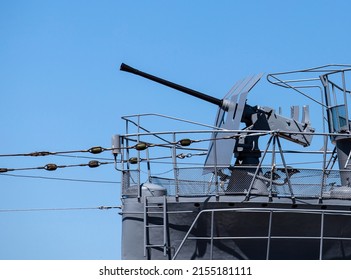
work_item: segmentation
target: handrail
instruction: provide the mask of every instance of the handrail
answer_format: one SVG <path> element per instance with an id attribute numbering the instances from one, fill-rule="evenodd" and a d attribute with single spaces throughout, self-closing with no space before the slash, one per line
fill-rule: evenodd
<path id="1" fill-rule="evenodd" d="M 351 240 L 351 238 L 339 237 L 325 237 L 323 233 L 324 229 L 324 215 L 330 215 L 337 214 L 350 216 L 351 214 L 349 211 L 335 210 L 302 209 L 288 209 L 266 208 L 265 209 L 259 208 L 231 208 L 229 209 L 225 208 L 223 209 L 205 209 L 199 212 L 195 218 L 189 229 L 185 235 L 179 246 L 173 255 L 172 260 L 175 260 L 183 247 L 185 242 L 188 240 L 204 239 L 202 238 L 188 238 L 191 232 L 198 221 L 201 215 L 207 213 L 211 213 L 211 226 L 210 224 L 211 232 L 211 236 L 206 238 L 210 241 L 210 256 L 213 257 L 213 240 L 230 239 L 268 239 L 267 248 L 266 259 L 269 259 L 270 241 L 272 239 L 320 239 L 320 248 L 319 259 L 322 259 L 323 240 Z M 267 236 L 261 236 L 253 237 L 255 236 L 229 237 L 213 237 L 214 220 L 215 222 L 214 213 L 216 212 L 256 212 L 270 213 L 269 220 L 269 224 L 267 234 Z M 288 213 L 311 214 L 321 215 L 321 221 L 320 236 L 271 236 L 271 228 L 272 224 L 271 221 L 273 213 Z"/>
<path id="2" fill-rule="evenodd" d="M 122 136 L 125 145 L 120 149 L 126 150 L 125 155 L 121 160 L 122 170 L 127 171 L 137 171 L 135 182 L 138 181 L 137 186 L 153 177 L 150 167 L 153 161 L 156 164 L 162 163 L 165 166 L 164 162 L 156 161 L 159 159 L 166 159 L 165 156 L 159 156 L 161 151 L 159 148 L 154 152 L 159 157 L 150 157 L 149 154 L 143 158 L 135 143 L 146 141 L 148 150 L 154 147 L 159 147 L 168 153 L 167 159 L 173 162 L 166 163 L 172 164 L 174 172 L 174 179 L 177 186 L 176 196 L 185 194 L 180 194 L 182 186 L 178 183 L 188 179 L 184 177 L 180 178 L 177 174 L 178 170 L 185 170 L 184 165 L 195 167 L 189 161 L 185 162 L 180 162 L 179 158 L 192 157 L 192 151 L 206 151 L 205 145 L 199 146 L 194 145 L 188 146 L 182 146 L 179 139 L 182 137 L 189 138 L 191 144 L 193 143 L 199 145 L 202 143 L 209 143 L 214 140 L 222 140 L 236 138 L 240 139 L 249 136 L 256 135 L 267 135 L 276 138 L 278 144 L 277 151 L 268 145 L 262 152 L 267 153 L 272 153 L 273 162 L 269 163 L 272 169 L 270 173 L 264 174 L 269 176 L 269 174 L 278 173 L 275 171 L 284 168 L 286 173 L 278 171 L 279 175 L 283 178 L 288 174 L 287 168 L 293 166 L 297 166 L 298 171 L 315 172 L 306 174 L 307 175 L 312 174 L 314 178 L 320 177 L 319 184 L 320 188 L 319 193 L 320 202 L 325 198 L 329 198 L 329 194 L 325 192 L 326 185 L 329 191 L 333 184 L 339 186 L 338 179 L 329 180 L 329 186 L 326 182 L 331 170 L 326 166 L 329 159 L 326 154 L 333 156 L 332 151 L 311 149 L 306 149 L 305 151 L 284 149 L 279 144 L 279 138 L 291 132 L 279 130 L 266 131 L 264 130 L 226 130 L 215 128 L 215 130 L 218 134 L 216 139 L 208 135 L 213 133 L 214 129 L 188 130 L 178 131 L 174 130 L 158 132 L 145 130 L 141 125 L 142 116 L 150 116 L 163 117 L 179 121 L 187 121 L 182 119 L 156 114 L 140 114 L 124 117 L 127 123 L 131 122 L 139 128 L 136 133 L 128 133 Z M 262 156 L 262 161 L 259 166 L 246 166 L 251 171 L 245 178 L 248 182 L 249 191 L 246 193 L 247 199 L 250 199 L 251 191 L 254 187 L 255 181 L 260 180 L 266 184 L 269 177 L 263 178 L 260 168 L 266 168 L 267 164 Z M 309 162 L 303 161 L 311 168 L 302 168 L 295 162 L 288 161 L 284 159 L 287 153 L 319 154 L 323 155 L 323 159 L 317 158 L 318 162 Z M 268 190 L 271 194 L 273 188 L 284 186 L 290 188 L 290 196 L 293 200 L 296 195 L 295 191 L 292 186 L 300 188 L 298 181 L 303 174 L 293 176 L 293 182 L 291 182 L 290 177 L 282 185 L 283 179 L 275 180 L 269 179 L 273 182 L 269 182 Z M 324 140 L 331 136 L 335 137 L 340 136 L 346 136 L 342 133 L 325 133 L 296 131 L 294 134 L 299 135 L 305 135 L 324 136 Z M 140 167 L 140 162 L 147 162 L 148 172 L 146 179 Z M 232 170 L 230 166 L 216 165 L 213 170 L 229 168 L 229 173 L 232 174 Z M 227 186 L 230 175 L 227 176 L 225 181 L 217 182 Z M 189 154 L 177 154 L 177 150 L 187 150 Z M 137 170 L 131 168 L 132 158 L 137 165 Z M 346 194 L 349 197 L 334 197 L 332 198 L 351 199 L 351 192 Z M 203 179 L 207 180 L 209 178 L 201 177 L 199 172 L 198 177 L 200 184 Z M 314 180 L 305 181 L 307 188 L 312 181 L 314 185 Z M 232 133 L 229 138 L 227 135 L 221 137 L 221 133 L 229 133 Z M 350 172 L 348 171 L 332 169 L 339 173 Z M 129 153 L 136 149 L 136 157 Z M 233 166 L 235 169 L 244 168 L 245 166 Z M 275 152 L 278 157 L 276 162 L 274 159 Z M 188 121 L 190 123 L 199 125 L 203 124 Z M 138 121 L 131 120 L 127 118 L 136 118 Z M 314 192 L 314 188 L 311 198 L 315 198 Z M 194 195 L 199 195 L 198 188 Z M 317 170 L 321 172 L 317 174 L 316 172 L 311 170 Z M 138 178 L 143 175 L 142 181 Z M 214 179 L 220 179 L 215 175 Z M 219 189 L 219 195 L 223 191 Z M 155 139 L 153 143 L 149 141 Z M 203 133 L 204 137 L 198 137 L 202 135 Z M 279 163 L 279 154 L 281 162 Z M 320 164 L 319 167 L 314 164 Z M 275 195 L 274 189 L 272 194 Z M 158 137 L 156 139 L 150 137 Z M 283 195 L 285 197 L 285 189 Z M 341 196 L 338 192 L 337 196 Z M 206 193 L 202 193 L 204 196 Z M 186 155 L 183 157 L 179 156 Z M 127 144 L 132 143 L 132 145 Z"/>

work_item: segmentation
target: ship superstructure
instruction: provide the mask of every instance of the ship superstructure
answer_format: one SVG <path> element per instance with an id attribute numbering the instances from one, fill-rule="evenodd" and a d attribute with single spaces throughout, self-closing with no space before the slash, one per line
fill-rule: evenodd
<path id="1" fill-rule="evenodd" d="M 218 109 L 214 125 L 210 125 L 154 113 L 125 116 L 126 132 L 112 137 L 116 166 L 122 177 L 122 259 L 351 259 L 351 147 L 349 107 L 351 65 L 329 65 L 307 69 L 266 75 L 268 82 L 284 90 L 304 95 L 310 102 L 320 107 L 322 130 L 318 131 L 311 122 L 309 107 L 291 106 L 291 116 L 286 117 L 274 108 L 258 105 L 252 106 L 247 103 L 248 94 L 262 78 L 262 74 L 254 75 L 238 81 L 224 99 L 218 99 L 143 72 L 122 63 L 121 69 L 165 85 L 216 105 Z M 161 131 L 147 128 L 149 123 L 168 123 L 169 130 Z"/>

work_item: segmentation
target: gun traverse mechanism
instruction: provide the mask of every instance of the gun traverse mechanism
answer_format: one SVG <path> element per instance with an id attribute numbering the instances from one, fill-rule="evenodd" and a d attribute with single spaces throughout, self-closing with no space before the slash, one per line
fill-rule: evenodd
<path id="1" fill-rule="evenodd" d="M 276 113 L 274 109 L 268 107 L 256 106 L 251 106 L 246 103 L 247 95 L 262 77 L 262 74 L 254 75 L 242 80 L 238 81 L 227 95 L 222 100 L 149 74 L 141 71 L 122 63 L 119 70 L 134 74 L 164 85 L 219 106 L 215 124 L 220 129 L 224 131 L 220 133 L 217 132 L 212 135 L 214 139 L 233 135 L 233 132 L 225 132 L 231 130 L 239 130 L 240 123 L 244 123 L 246 127 L 242 132 L 246 136 L 241 139 L 217 140 L 211 142 L 205 165 L 206 166 L 221 166 L 226 167 L 230 166 L 232 157 L 231 154 L 234 153 L 236 160 L 235 165 L 258 166 L 261 152 L 258 146 L 258 135 L 250 136 L 250 131 L 255 130 L 263 130 L 268 131 L 279 130 L 280 136 L 288 140 L 299 144 L 303 146 L 309 146 L 311 142 L 314 129 L 310 126 L 308 110 L 308 106 L 303 108 L 303 116 L 300 123 L 297 119 L 298 112 L 296 107 L 293 109 L 291 118 L 284 117 Z M 308 134 L 295 134 L 299 132 L 311 132 Z"/>

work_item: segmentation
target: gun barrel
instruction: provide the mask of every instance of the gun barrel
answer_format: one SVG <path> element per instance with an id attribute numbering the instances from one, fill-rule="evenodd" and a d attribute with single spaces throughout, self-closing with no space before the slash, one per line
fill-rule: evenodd
<path id="1" fill-rule="evenodd" d="M 136 69 L 123 63 L 122 63 L 120 67 L 120 70 L 134 74 L 164 85 L 168 87 L 172 88 L 190 95 L 206 101 L 212 103 L 221 107 L 223 102 L 222 100 L 197 91 L 191 89 L 180 85 L 163 79 L 149 74 Z"/>

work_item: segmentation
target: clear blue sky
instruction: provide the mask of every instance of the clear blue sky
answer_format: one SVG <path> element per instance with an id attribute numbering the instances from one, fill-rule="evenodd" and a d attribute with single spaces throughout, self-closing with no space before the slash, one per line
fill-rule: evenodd
<path id="1" fill-rule="evenodd" d="M 118 70 L 121 62 L 217 97 L 221 99 L 236 81 L 250 74 L 275 72 L 334 63 L 351 63 L 350 52 L 351 1 L 345 1 L 177 1 L 78 1 L 16 1 L 1 1 L 0 6 L 0 105 L 1 139 L 0 154 L 26 153 L 40 151 L 86 150 L 93 146 L 110 147 L 112 134 L 124 132 L 120 117 L 127 114 L 156 112 L 212 124 L 216 108 L 211 105 Z M 120 176 L 109 163 L 93 170 L 87 167 L 66 168 L 55 171 L 33 170 L 0 173 L 0 259 L 120 259 L 121 219 L 118 209 L 102 210 L 2 211 L 7 210 L 89 208 L 120 205 Z M 45 157 L 0 157 L 0 168 L 15 168 L 43 166 L 49 162 L 63 165 L 86 163 L 91 159 L 49 156 Z M 289 101 L 264 89 L 248 96 L 250 105 L 290 106 Z M 99 155 L 105 161 L 113 159 L 109 151 Z M 95 181 L 105 182 L 80 182 L 55 178 Z M 79 156 L 92 156 L 89 154 L 75 154 Z"/>

